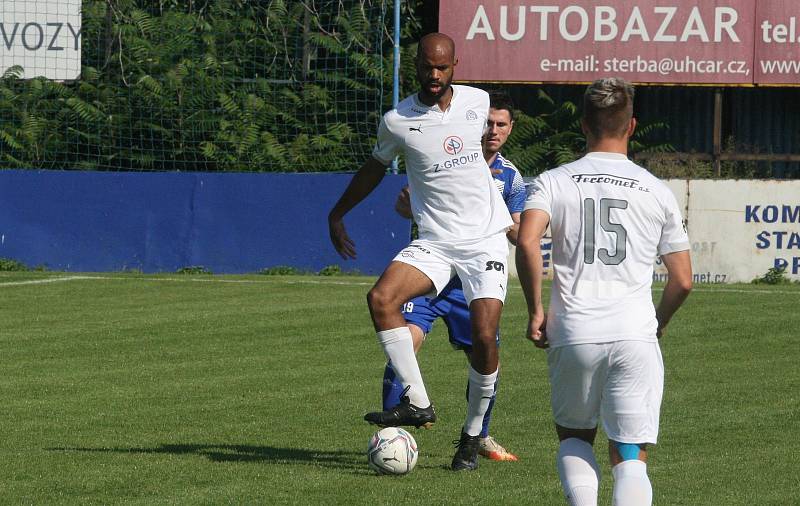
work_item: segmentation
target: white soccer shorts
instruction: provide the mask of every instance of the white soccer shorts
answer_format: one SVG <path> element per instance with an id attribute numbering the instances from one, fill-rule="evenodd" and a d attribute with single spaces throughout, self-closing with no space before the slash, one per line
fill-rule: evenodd
<path id="1" fill-rule="evenodd" d="M 420 240 L 416 240 L 397 254 L 394 260 L 411 265 L 423 272 L 433 283 L 438 294 L 456 274 L 461 279 L 466 300 L 469 305 L 473 299 L 492 298 L 504 301 L 506 294 L 508 277 L 507 264 L 509 249 L 505 232 L 501 232 L 486 238 L 456 243 Z"/>
<path id="2" fill-rule="evenodd" d="M 645 443 L 656 444 L 658 435 L 660 408 L 663 393 L 664 373 L 663 359 L 657 342 L 628 340 L 622 341 L 569 345 L 548 349 L 548 362 L 551 387 L 551 403 L 555 422 L 562 427 L 577 429 L 590 429 L 596 427 L 600 416 L 605 431 L 609 439 L 623 443 L 640 444 Z"/>

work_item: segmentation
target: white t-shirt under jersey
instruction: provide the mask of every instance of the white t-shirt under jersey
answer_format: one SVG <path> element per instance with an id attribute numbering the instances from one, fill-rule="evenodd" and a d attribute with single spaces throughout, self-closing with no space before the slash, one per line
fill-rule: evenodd
<path id="1" fill-rule="evenodd" d="M 487 237 L 511 227 L 512 221 L 502 197 L 495 187 L 491 173 L 482 155 L 481 138 L 486 125 L 490 99 L 485 91 L 467 86 L 453 85 L 453 97 L 447 110 L 443 112 L 436 106 L 426 106 L 419 101 L 416 94 L 401 101 L 396 108 L 386 113 L 381 121 L 373 157 L 387 164 L 399 154 L 404 154 L 411 195 L 412 215 L 418 226 L 420 239 L 435 241 L 460 241 Z"/>
<path id="2" fill-rule="evenodd" d="M 689 243 L 678 205 L 671 191 L 656 177 L 618 153 L 593 152 L 574 162 L 543 173 L 529 186 L 525 209 L 541 209 L 549 214 L 552 239 L 552 258 L 554 277 L 547 323 L 547 334 L 551 347 L 583 343 L 625 340 L 656 341 L 657 324 L 651 291 L 653 266 L 657 256 L 689 249 Z"/>

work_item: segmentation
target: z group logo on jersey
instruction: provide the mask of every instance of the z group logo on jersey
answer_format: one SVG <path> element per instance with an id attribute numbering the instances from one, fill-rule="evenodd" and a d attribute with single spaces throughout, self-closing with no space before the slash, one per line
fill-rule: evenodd
<path id="1" fill-rule="evenodd" d="M 456 136 L 449 136 L 444 140 L 443 147 L 446 153 L 450 155 L 455 155 L 461 152 L 463 148 L 463 143 L 462 139 Z"/>

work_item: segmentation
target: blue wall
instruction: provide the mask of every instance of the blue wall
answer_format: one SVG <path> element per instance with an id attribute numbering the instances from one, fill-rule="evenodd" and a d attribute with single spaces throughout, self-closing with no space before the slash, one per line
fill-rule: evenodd
<path id="1" fill-rule="evenodd" d="M 137 268 L 147 272 L 172 272 L 184 266 L 203 266 L 215 273 L 246 273 L 282 264 L 315 271 L 332 264 L 378 275 L 398 251 L 408 243 L 409 223 L 393 212 L 394 200 L 406 177 L 388 175 L 376 190 L 344 219 L 359 254 L 356 261 L 343 261 L 328 241 L 327 214 L 350 180 L 353 174 L 278 174 L 140 173 L 64 171 L 0 170 L 0 257 L 16 259 L 30 266 L 43 265 L 52 270 L 81 271 L 114 271 Z"/>

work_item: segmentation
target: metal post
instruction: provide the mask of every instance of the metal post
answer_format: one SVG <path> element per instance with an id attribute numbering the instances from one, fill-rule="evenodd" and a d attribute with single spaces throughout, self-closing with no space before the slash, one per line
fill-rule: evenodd
<path id="1" fill-rule="evenodd" d="M 722 107 L 723 103 L 722 90 L 716 87 L 714 95 L 714 113 L 713 136 L 713 170 L 717 177 L 721 177 L 721 161 L 720 157 L 722 148 L 722 132 Z"/>
<path id="2" fill-rule="evenodd" d="M 399 102 L 400 72 L 400 4 L 401 0 L 394 0 L 394 38 L 393 71 L 393 108 L 396 108 Z M 391 169 L 391 173 L 396 174 L 398 173 L 398 162 L 396 158 L 392 161 Z"/>

